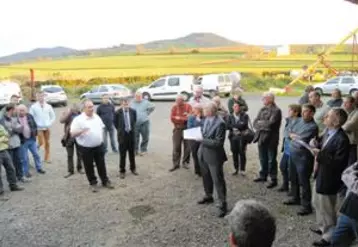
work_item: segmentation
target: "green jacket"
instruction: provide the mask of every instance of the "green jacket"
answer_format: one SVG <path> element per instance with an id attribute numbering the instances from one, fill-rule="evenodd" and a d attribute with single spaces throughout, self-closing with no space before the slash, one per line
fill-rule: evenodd
<path id="1" fill-rule="evenodd" d="M 248 107 L 246 101 L 240 96 L 236 101 L 233 97 L 228 100 L 228 109 L 231 115 L 233 112 L 233 106 L 235 103 L 239 104 L 242 111 L 246 112 L 248 111 Z"/>
<path id="2" fill-rule="evenodd" d="M 8 145 L 9 139 L 9 134 L 6 129 L 5 129 L 3 125 L 0 125 L 0 151 L 7 150 L 9 147 L 9 143 Z"/>

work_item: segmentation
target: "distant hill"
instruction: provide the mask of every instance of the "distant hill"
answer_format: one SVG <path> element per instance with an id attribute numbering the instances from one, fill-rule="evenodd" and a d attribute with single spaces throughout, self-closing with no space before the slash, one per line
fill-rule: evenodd
<path id="1" fill-rule="evenodd" d="M 0 57 L 0 63 L 12 63 L 43 58 L 57 58 L 64 57 L 78 53 L 78 51 L 70 48 L 64 47 L 55 47 L 53 48 L 38 48 L 31 51 L 25 52 L 21 52 L 13 54 L 8 56 Z"/>
<path id="2" fill-rule="evenodd" d="M 82 56 L 92 54 L 104 55 L 117 54 L 123 52 L 135 52 L 138 44 L 121 44 L 121 45 L 108 48 L 104 48 L 85 50 L 80 51 L 64 47 L 44 48 L 40 48 L 27 52 L 22 52 L 3 57 L 0 57 L 0 63 L 6 64 L 9 63 L 13 63 L 25 61 L 49 58 L 53 59 L 71 56 L 76 56 L 80 55 Z M 221 47 L 240 45 L 242 43 L 235 42 L 215 34 L 211 33 L 193 33 L 186 36 L 175 39 L 153 41 L 143 44 L 139 44 L 146 50 L 152 50 L 157 51 L 167 50 L 172 47 L 179 48 L 198 48 Z"/>

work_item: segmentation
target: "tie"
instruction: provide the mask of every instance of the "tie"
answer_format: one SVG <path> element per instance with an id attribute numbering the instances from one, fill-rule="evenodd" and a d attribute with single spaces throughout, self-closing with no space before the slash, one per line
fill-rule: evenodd
<path id="1" fill-rule="evenodd" d="M 209 119 L 208 118 L 205 122 L 204 129 L 204 133 L 207 133 L 210 128 L 211 124 L 211 120 Z"/>
<path id="2" fill-rule="evenodd" d="M 130 132 L 131 128 L 130 127 L 130 122 L 129 115 L 128 111 L 125 111 L 125 130 L 127 133 Z"/>
<path id="3" fill-rule="evenodd" d="M 327 143 L 328 139 L 329 141 L 329 136 L 330 136 L 329 132 L 327 131 L 323 138 L 323 148 Z"/>

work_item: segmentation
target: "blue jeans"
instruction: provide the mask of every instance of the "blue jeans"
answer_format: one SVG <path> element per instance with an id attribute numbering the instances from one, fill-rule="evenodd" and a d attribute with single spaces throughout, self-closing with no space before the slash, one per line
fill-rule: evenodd
<path id="1" fill-rule="evenodd" d="M 116 146 L 115 138 L 114 133 L 114 127 L 112 126 L 109 128 L 105 127 L 103 132 L 104 142 L 104 148 L 106 153 L 109 150 L 107 149 L 108 143 L 108 139 L 107 135 L 109 135 L 112 149 L 113 152 L 117 152 L 118 150 Z"/>
<path id="2" fill-rule="evenodd" d="M 149 139 L 150 127 L 150 123 L 151 122 L 147 121 L 143 123 L 141 123 L 136 125 L 135 137 L 136 139 L 135 151 L 137 154 L 140 149 L 140 152 L 147 152 L 148 145 Z M 140 141 L 140 135 L 142 138 L 141 144 Z"/>
<path id="3" fill-rule="evenodd" d="M 266 179 L 269 174 L 271 178 L 271 180 L 276 181 L 277 179 L 277 170 L 278 166 L 277 161 L 277 146 L 270 146 L 267 144 L 261 144 L 263 145 L 258 145 L 259 157 L 261 167 L 260 174 L 260 178 Z"/>
<path id="4" fill-rule="evenodd" d="M 23 163 L 24 163 L 23 159 L 22 150 L 21 146 L 16 148 L 10 149 L 8 150 L 10 155 L 13 162 L 13 166 L 14 166 L 16 172 L 16 176 L 18 180 L 22 179 L 23 177 Z"/>
<path id="5" fill-rule="evenodd" d="M 333 233 L 331 241 L 331 246 L 334 247 L 346 247 L 351 246 L 351 245 L 357 237 L 358 223 L 356 220 L 352 219 L 345 215 L 341 214 L 338 218 L 338 221 Z"/>
<path id="6" fill-rule="evenodd" d="M 283 187 L 288 189 L 289 187 L 289 175 L 290 161 L 290 157 L 287 153 L 283 153 L 283 155 L 280 162 L 280 170 L 282 175 L 283 181 Z"/>
<path id="7" fill-rule="evenodd" d="M 31 139 L 24 140 L 26 141 L 22 144 L 21 149 L 23 159 L 24 163 L 23 161 L 24 176 L 25 175 L 29 174 L 29 160 L 28 151 L 30 151 L 33 157 L 35 164 L 36 170 L 38 171 L 42 169 L 41 164 L 41 160 L 39 155 L 37 146 L 36 141 L 34 138 L 29 138 Z"/>

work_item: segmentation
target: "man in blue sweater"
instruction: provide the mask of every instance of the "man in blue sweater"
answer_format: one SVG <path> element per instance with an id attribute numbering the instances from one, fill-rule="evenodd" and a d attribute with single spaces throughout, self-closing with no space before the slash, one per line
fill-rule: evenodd
<path id="1" fill-rule="evenodd" d="M 136 110 L 137 114 L 136 129 L 135 136 L 136 134 L 136 141 L 135 150 L 136 154 L 143 155 L 147 154 L 148 142 L 149 142 L 150 126 L 149 115 L 154 111 L 155 107 L 155 105 L 150 102 L 149 101 L 142 98 L 142 94 L 138 92 L 135 95 L 135 100 L 132 101 L 130 107 L 135 110 Z M 140 135 L 142 139 L 141 144 L 140 142 Z"/>
<path id="2" fill-rule="evenodd" d="M 113 120 L 114 120 L 115 109 L 114 105 L 110 102 L 108 94 L 104 94 L 102 97 L 102 102 L 98 107 L 96 112 L 103 122 L 105 126 L 103 135 L 105 152 L 107 152 L 107 146 L 108 144 L 107 135 L 109 135 L 112 149 L 113 152 L 116 153 L 118 152 L 116 145 L 114 134 Z"/>

